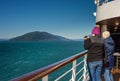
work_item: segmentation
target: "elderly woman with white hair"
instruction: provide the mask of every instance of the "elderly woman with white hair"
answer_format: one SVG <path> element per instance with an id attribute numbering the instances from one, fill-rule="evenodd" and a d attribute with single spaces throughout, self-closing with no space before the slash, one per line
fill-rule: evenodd
<path id="1" fill-rule="evenodd" d="M 104 45 L 105 55 L 106 63 L 105 61 L 104 72 L 104 77 L 105 81 L 113 81 L 113 77 L 111 71 L 114 65 L 114 58 L 113 54 L 114 50 L 114 42 L 110 36 L 110 32 L 109 31 L 105 31 L 102 33 Z"/>

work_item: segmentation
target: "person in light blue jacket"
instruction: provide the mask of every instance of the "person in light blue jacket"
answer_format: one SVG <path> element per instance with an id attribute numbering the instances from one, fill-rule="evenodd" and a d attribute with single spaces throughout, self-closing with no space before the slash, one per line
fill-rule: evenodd
<path id="1" fill-rule="evenodd" d="M 109 31 L 105 31 L 102 33 L 103 37 L 104 47 L 105 53 L 105 57 L 107 61 L 104 67 L 104 77 L 105 81 L 113 81 L 113 77 L 111 71 L 114 65 L 114 55 L 113 57 L 114 49 L 115 45 L 113 40 L 110 36 L 110 32 Z"/>

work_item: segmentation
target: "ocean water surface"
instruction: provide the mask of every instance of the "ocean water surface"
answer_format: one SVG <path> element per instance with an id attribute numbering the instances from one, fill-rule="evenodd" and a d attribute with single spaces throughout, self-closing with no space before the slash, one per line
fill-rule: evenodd
<path id="1" fill-rule="evenodd" d="M 5 41 L 7 42 L 0 42 L 0 81 L 7 81 L 11 79 L 19 76 L 32 71 L 40 68 L 45 66 L 56 62 L 61 60 L 78 53 L 84 50 L 83 45 L 83 41 L 59 41 L 55 42 L 49 41 L 33 42 L 11 42 Z"/>

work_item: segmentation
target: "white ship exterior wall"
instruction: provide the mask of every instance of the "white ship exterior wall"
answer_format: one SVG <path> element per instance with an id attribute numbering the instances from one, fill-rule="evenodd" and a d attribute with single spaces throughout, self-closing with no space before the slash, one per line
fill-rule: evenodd
<path id="1" fill-rule="evenodd" d="M 103 5 L 97 7 L 96 18 L 96 22 L 97 22 L 107 19 L 116 17 L 120 17 L 120 0 L 116 0 L 106 3 L 101 4 Z"/>

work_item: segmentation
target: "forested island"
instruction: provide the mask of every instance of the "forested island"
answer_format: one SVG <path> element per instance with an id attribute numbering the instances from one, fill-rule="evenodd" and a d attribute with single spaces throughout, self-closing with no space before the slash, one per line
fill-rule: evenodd
<path id="1" fill-rule="evenodd" d="M 47 32 L 33 31 L 35 32 L 30 32 L 23 35 L 19 36 L 9 39 L 9 41 L 70 41 L 70 39 L 60 36 L 51 34 Z"/>

